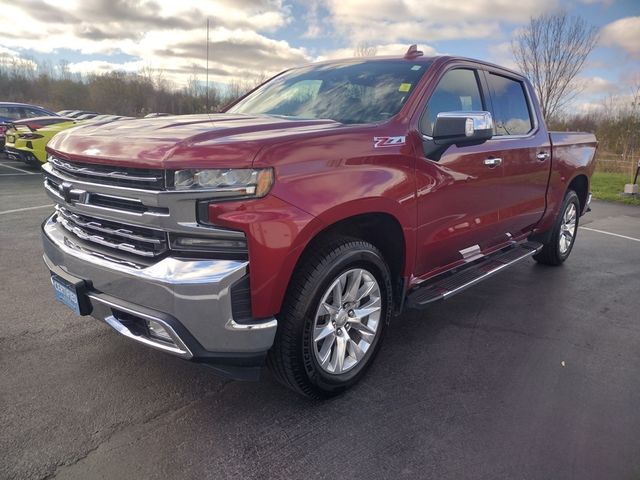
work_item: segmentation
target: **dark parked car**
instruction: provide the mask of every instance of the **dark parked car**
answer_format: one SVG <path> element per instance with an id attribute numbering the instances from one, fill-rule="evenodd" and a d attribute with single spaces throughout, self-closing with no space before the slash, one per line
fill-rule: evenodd
<path id="1" fill-rule="evenodd" d="M 58 116 L 57 114 L 49 111 L 41 107 L 28 104 L 9 102 L 0 102 L 0 151 L 4 150 L 5 138 L 5 133 L 8 126 L 3 124 L 17 120 L 47 116 Z"/>

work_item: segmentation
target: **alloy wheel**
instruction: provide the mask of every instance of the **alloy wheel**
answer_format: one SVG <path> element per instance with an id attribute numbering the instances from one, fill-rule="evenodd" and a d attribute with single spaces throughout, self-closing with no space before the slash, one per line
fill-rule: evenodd
<path id="1" fill-rule="evenodd" d="M 570 203 L 567 207 L 562 218 L 559 239 L 559 246 L 560 252 L 563 256 L 569 251 L 573 243 L 575 236 L 577 225 L 577 211 L 575 203 Z"/>
<path id="2" fill-rule="evenodd" d="M 328 373 L 337 375 L 347 372 L 360 363 L 373 343 L 380 329 L 380 320 L 382 308 L 380 287 L 374 275 L 365 269 L 357 268 L 342 273 L 328 288 L 322 296 L 314 319 L 313 332 L 313 348 L 316 359 L 321 369 Z"/>

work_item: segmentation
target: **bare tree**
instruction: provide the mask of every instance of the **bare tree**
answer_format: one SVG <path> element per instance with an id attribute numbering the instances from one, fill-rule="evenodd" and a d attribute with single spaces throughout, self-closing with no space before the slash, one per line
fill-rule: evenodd
<path id="1" fill-rule="evenodd" d="M 367 42 L 359 42 L 354 49 L 354 57 L 371 57 L 377 55 L 377 47 L 369 45 Z"/>
<path id="2" fill-rule="evenodd" d="M 598 30 L 584 21 L 581 17 L 571 17 L 565 12 L 555 14 L 544 14 L 535 18 L 531 18 L 528 26 L 518 33 L 512 43 L 512 50 L 516 63 L 523 74 L 527 76 L 533 84 L 541 104 L 543 116 L 550 119 L 579 93 L 579 87 L 574 80 L 583 68 L 588 57 L 598 41 Z"/>

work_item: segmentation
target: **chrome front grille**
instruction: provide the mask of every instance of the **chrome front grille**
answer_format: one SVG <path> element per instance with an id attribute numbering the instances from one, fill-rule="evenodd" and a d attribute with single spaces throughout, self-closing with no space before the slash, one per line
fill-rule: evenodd
<path id="1" fill-rule="evenodd" d="M 56 209 L 58 222 L 68 231 L 83 241 L 99 245 L 107 248 L 126 252 L 144 257 L 156 257 L 165 253 L 168 249 L 167 235 L 165 232 L 144 227 L 123 224 L 118 222 L 110 221 L 70 212 L 63 207 L 57 206 Z"/>
<path id="2" fill-rule="evenodd" d="M 43 165 L 44 186 L 49 196 L 57 204 L 56 212 L 50 221 L 65 235 L 64 244 L 74 250 L 116 263 L 136 267 L 149 266 L 170 256 L 186 256 L 202 258 L 247 259 L 248 255 L 246 238 L 243 232 L 200 223 L 198 216 L 198 202 L 210 202 L 210 193 L 206 191 L 187 191 L 181 192 L 127 185 L 113 185 L 114 177 L 78 178 L 79 175 L 94 174 L 97 168 L 109 168 L 103 165 L 72 173 L 62 170 L 56 159 Z M 158 173 L 158 181 L 163 181 L 162 174 Z M 121 172 L 118 167 L 111 167 L 113 171 Z"/>
<path id="3" fill-rule="evenodd" d="M 63 183 L 45 171 L 44 172 L 44 185 L 46 189 L 60 201 L 68 201 L 105 209 L 122 211 L 127 213 L 142 214 L 148 212 L 152 214 L 167 214 L 166 209 L 156 208 L 146 206 L 138 199 L 101 193 L 89 193 L 83 190 L 69 188 L 68 198 L 65 198 L 64 189 L 61 188 Z"/>
<path id="4" fill-rule="evenodd" d="M 142 189 L 157 190 L 165 190 L 165 176 L 163 170 L 120 167 L 96 164 L 85 164 L 61 159 L 53 156 L 49 156 L 48 160 L 54 169 L 72 178 L 85 181 L 96 182 L 103 184 L 122 186 Z"/>

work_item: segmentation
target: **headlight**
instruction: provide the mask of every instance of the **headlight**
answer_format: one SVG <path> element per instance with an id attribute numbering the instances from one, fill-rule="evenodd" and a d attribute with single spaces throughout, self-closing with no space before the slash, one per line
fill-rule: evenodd
<path id="1" fill-rule="evenodd" d="M 274 180 L 273 170 L 269 168 L 262 169 L 214 169 L 198 170 L 192 169 L 175 171 L 173 185 L 175 190 L 187 190 L 204 189 L 212 191 L 212 197 L 263 197 L 269 192 Z"/>

